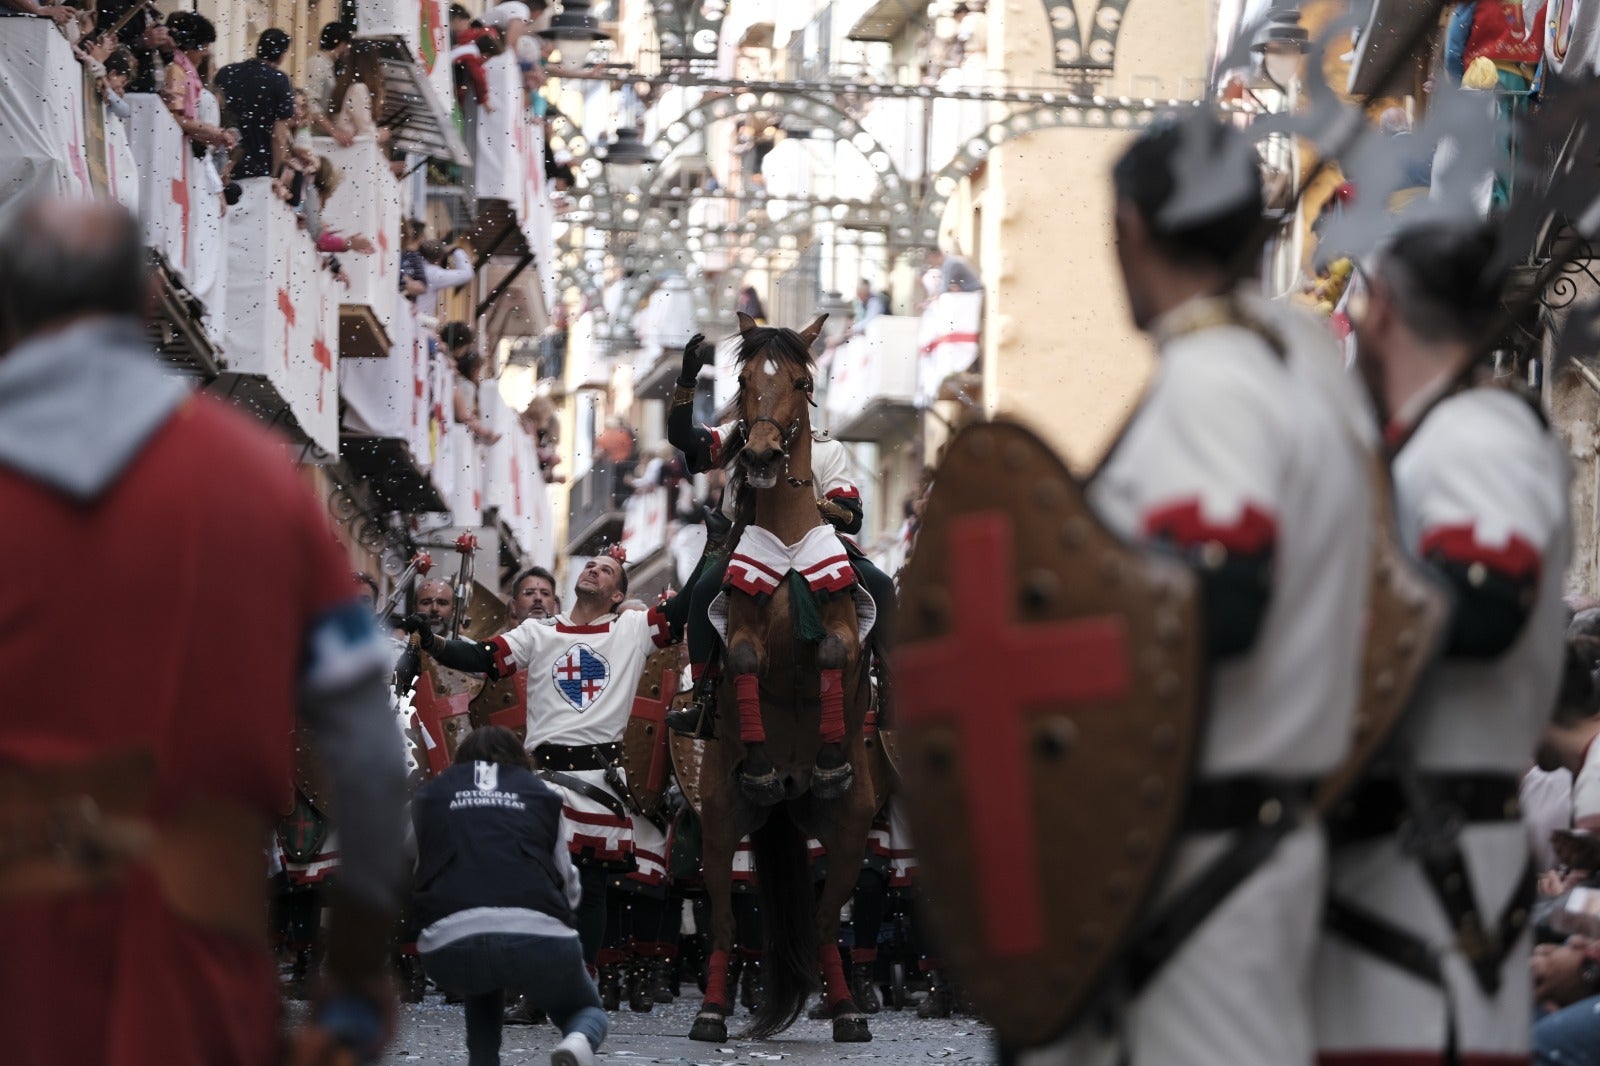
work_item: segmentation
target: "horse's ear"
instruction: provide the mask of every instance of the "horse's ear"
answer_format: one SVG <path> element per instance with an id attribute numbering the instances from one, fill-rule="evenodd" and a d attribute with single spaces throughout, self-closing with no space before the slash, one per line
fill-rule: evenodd
<path id="1" fill-rule="evenodd" d="M 737 318 L 739 325 L 739 330 L 741 334 L 746 333 L 758 327 L 756 320 L 742 311 L 737 313 Z"/>
<path id="2" fill-rule="evenodd" d="M 808 347 L 815 343 L 821 332 L 822 325 L 828 317 L 828 313 L 822 313 L 809 325 L 799 332 L 799 336 L 805 341 Z"/>

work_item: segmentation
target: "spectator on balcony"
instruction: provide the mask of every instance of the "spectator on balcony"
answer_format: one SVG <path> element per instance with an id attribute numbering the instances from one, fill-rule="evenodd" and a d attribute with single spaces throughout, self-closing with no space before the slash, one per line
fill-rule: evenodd
<path id="1" fill-rule="evenodd" d="M 338 75 L 331 100 L 332 124 L 353 139 L 374 139 L 381 144 L 388 142 L 389 130 L 377 123 L 383 113 L 386 100 L 385 80 L 379 47 L 375 42 L 363 40 L 352 44 Z"/>
<path id="2" fill-rule="evenodd" d="M 240 132 L 240 143 L 236 151 L 232 175 L 237 179 L 269 177 L 277 173 L 289 153 L 290 125 L 294 112 L 292 84 L 280 68 L 291 42 L 289 35 L 281 29 L 271 28 L 259 35 L 254 58 L 223 67 L 217 74 L 216 86 L 222 95 L 224 107 Z"/>
<path id="3" fill-rule="evenodd" d="M 751 285 L 746 285 L 739 290 L 736 307 L 737 313 L 749 316 L 760 324 L 765 325 L 766 317 L 763 304 L 755 288 Z"/>
<path id="4" fill-rule="evenodd" d="M 402 225 L 400 272 L 400 290 L 413 304 L 419 296 L 427 292 L 426 269 L 427 264 L 418 248 L 426 237 L 426 224 L 417 219 L 405 219 Z"/>
<path id="5" fill-rule="evenodd" d="M 424 274 L 427 290 L 417 299 L 419 313 L 431 316 L 437 313 L 437 293 L 442 290 L 457 288 L 472 281 L 475 271 L 471 259 L 466 251 L 458 247 L 449 249 L 440 240 L 426 240 L 420 245 L 419 250 L 424 260 Z"/>
<path id="6" fill-rule="evenodd" d="M 351 49 L 352 30 L 349 24 L 342 22 L 330 22 L 322 28 L 319 39 L 319 51 L 308 60 L 306 78 L 306 90 L 308 97 L 311 126 L 318 134 L 331 137 L 341 146 L 348 146 L 352 141 L 351 135 L 332 120 L 334 95 L 339 64 L 345 60 Z"/>
<path id="7" fill-rule="evenodd" d="M 983 288 L 981 277 L 973 266 L 962 256 L 935 248 L 927 250 L 925 262 L 929 272 L 938 270 L 938 277 L 932 288 L 930 298 L 919 305 L 919 311 L 924 310 L 941 294 L 949 292 L 981 292 Z"/>
<path id="8" fill-rule="evenodd" d="M 202 96 L 206 92 L 199 66 L 208 60 L 209 52 L 216 39 L 215 27 L 204 16 L 188 11 L 177 11 L 168 18 L 167 25 L 173 48 L 161 95 L 183 132 L 196 145 L 198 157 L 204 157 L 206 145 L 231 151 L 238 144 L 239 138 L 218 124 L 206 122 L 202 113 Z"/>
<path id="9" fill-rule="evenodd" d="M 534 438 L 541 475 L 547 483 L 563 483 L 566 477 L 555 472 L 560 462 L 559 452 L 560 428 L 555 402 L 547 396 L 538 396 L 532 399 L 520 417 L 523 428 Z"/>
<path id="10" fill-rule="evenodd" d="M 132 50 L 137 61 L 134 78 L 129 85 L 129 91 L 137 93 L 153 93 L 158 91 L 162 80 L 163 68 L 161 54 L 171 54 L 172 43 L 159 11 L 150 0 L 99 0 L 97 7 L 98 24 L 103 31 L 114 32 L 121 43 Z"/>
<path id="11" fill-rule="evenodd" d="M 137 61 L 132 51 L 125 46 L 117 46 L 103 61 L 99 87 L 108 111 L 126 124 L 131 116 L 131 109 L 124 98 L 137 69 Z"/>
<path id="12" fill-rule="evenodd" d="M 308 181 L 304 174 L 300 174 L 300 205 L 301 221 L 320 252 L 335 253 L 351 251 L 361 254 L 373 254 L 377 249 L 371 239 L 361 234 L 344 235 L 322 224 L 321 210 L 342 183 L 342 176 L 336 166 L 327 157 L 318 157 L 317 164 Z"/>
<path id="13" fill-rule="evenodd" d="M 987 20 L 985 0 L 966 0 L 966 4 L 958 4 L 957 9 L 958 18 L 956 40 L 960 48 L 963 64 L 973 67 L 980 67 L 986 62 L 987 42 Z"/>
<path id="14" fill-rule="evenodd" d="M 890 305 L 887 293 L 874 291 L 870 280 L 862 278 L 858 282 L 852 308 L 853 314 L 853 323 L 849 332 L 851 336 L 858 336 L 863 333 L 867 324 L 873 319 L 889 313 Z"/>
<path id="15" fill-rule="evenodd" d="M 456 371 L 453 401 L 456 421 L 466 427 L 479 444 L 490 445 L 500 441 L 501 435 L 493 431 L 483 416 L 480 398 L 480 387 L 487 370 L 487 362 L 476 347 L 474 330 L 464 322 L 454 321 L 445 324 L 440 333 L 440 338 Z"/>
<path id="16" fill-rule="evenodd" d="M 521 0 L 501 0 L 501 2 L 487 9 L 480 18 L 481 25 L 498 31 L 502 36 L 505 49 L 521 57 L 521 42 L 530 31 L 534 16 L 531 5 Z M 540 12 L 544 9 L 544 3 L 539 3 Z"/>
<path id="17" fill-rule="evenodd" d="M 462 101 L 469 90 L 478 106 L 489 112 L 494 112 L 484 65 L 486 60 L 501 54 L 504 50 L 499 38 L 493 31 L 481 27 L 469 28 L 450 53 L 453 65 L 453 75 L 458 101 Z"/>

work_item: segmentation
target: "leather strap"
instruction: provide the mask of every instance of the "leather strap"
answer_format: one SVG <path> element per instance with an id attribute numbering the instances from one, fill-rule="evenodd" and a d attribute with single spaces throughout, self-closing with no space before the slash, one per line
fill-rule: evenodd
<path id="1" fill-rule="evenodd" d="M 1443 988 L 1444 982 L 1439 950 L 1410 931 L 1336 898 L 1331 898 L 1327 905 L 1324 922 L 1326 928 L 1358 947 L 1430 984 Z M 1483 964 L 1473 959 L 1458 937 L 1455 946 L 1468 956 L 1480 985 L 1491 995 L 1499 988 L 1498 972 L 1529 922 L 1535 894 L 1536 873 L 1531 859 L 1515 892 L 1499 916 L 1491 951 Z M 1496 972 L 1492 987 L 1484 983 L 1482 971 L 1491 960 Z"/>
<path id="2" fill-rule="evenodd" d="M 1433 803 L 1445 807 L 1457 824 L 1474 824 L 1516 820 L 1520 815 L 1518 778 L 1503 774 L 1433 774 L 1418 775 L 1419 784 Z M 1404 832 L 1410 813 L 1405 791 L 1400 782 L 1391 778 L 1365 780 L 1328 817 L 1330 845 L 1336 847 Z"/>
<path id="3" fill-rule="evenodd" d="M 1136 997 L 1187 940 L 1233 892 L 1272 856 L 1280 842 L 1301 823 L 1316 788 L 1313 781 L 1234 778 L 1199 783 L 1194 787 L 1184 828 L 1191 832 L 1238 831 L 1238 837 L 1163 910 L 1149 916 L 1135 929 L 1123 962 L 1124 992 Z"/>
<path id="4" fill-rule="evenodd" d="M 1184 828 L 1187 832 L 1204 833 L 1226 832 L 1257 825 L 1272 825 L 1292 812 L 1301 812 L 1309 808 L 1317 787 L 1316 779 L 1279 779 L 1240 776 L 1196 782 L 1192 787 L 1185 807 Z"/>
<path id="5" fill-rule="evenodd" d="M 0 768 L 0 899 L 96 891 L 114 887 L 137 865 L 149 870 L 171 911 L 194 924 L 265 946 L 267 889 L 261 850 L 269 829 L 265 815 L 214 797 L 200 798 L 159 820 L 146 812 L 156 777 L 156 761 L 149 751 L 107 756 L 71 764 Z"/>
<path id="6" fill-rule="evenodd" d="M 541 768 L 538 772 L 543 779 L 552 784 L 578 793 L 602 805 L 619 818 L 626 819 L 630 816 L 623 802 L 609 792 L 589 782 L 562 772 Z"/>
<path id="7" fill-rule="evenodd" d="M 540 744 L 533 752 L 535 760 L 540 769 L 571 772 L 604 770 L 619 763 L 623 757 L 623 745 L 619 742 L 606 744 L 570 746 L 550 744 Z"/>

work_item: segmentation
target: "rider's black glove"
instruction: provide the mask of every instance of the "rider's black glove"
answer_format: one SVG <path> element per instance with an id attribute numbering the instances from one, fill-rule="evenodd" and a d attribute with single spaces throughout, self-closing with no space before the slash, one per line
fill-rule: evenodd
<path id="1" fill-rule="evenodd" d="M 680 373 L 677 384 L 683 387 L 694 387 L 701 369 L 714 359 L 714 350 L 711 345 L 707 344 L 703 335 L 696 333 L 684 347 Z"/>
<path id="2" fill-rule="evenodd" d="M 401 629 L 418 636 L 418 646 L 425 651 L 433 648 L 435 636 L 430 622 L 424 616 L 413 614 L 402 619 L 399 625 Z"/>

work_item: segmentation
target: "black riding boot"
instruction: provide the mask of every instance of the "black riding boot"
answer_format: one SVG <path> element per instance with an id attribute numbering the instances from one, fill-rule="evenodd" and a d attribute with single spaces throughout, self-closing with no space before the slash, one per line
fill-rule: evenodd
<path id="1" fill-rule="evenodd" d="M 634 957 L 629 960 L 626 971 L 626 991 L 629 1009 L 636 1013 L 649 1013 L 653 1009 L 655 1001 L 651 991 L 649 975 L 649 959 Z"/>
<path id="2" fill-rule="evenodd" d="M 934 970 L 929 973 L 932 984 L 928 993 L 917 1009 L 918 1018 L 949 1018 L 955 1006 L 955 995 L 941 970 Z"/>
<path id="3" fill-rule="evenodd" d="M 874 974 L 875 964 L 870 962 L 862 962 L 852 964 L 849 981 L 853 999 L 860 1012 L 867 1014 L 880 1013 L 881 1005 Z"/>
<path id="4" fill-rule="evenodd" d="M 659 956 L 649 962 L 649 989 L 654 1002 L 661 1004 L 669 1004 L 675 1002 L 678 994 L 676 968 L 676 960 Z"/>
<path id="5" fill-rule="evenodd" d="M 617 1011 L 620 1007 L 622 996 L 622 965 L 615 963 L 607 963 L 599 967 L 598 976 L 598 987 L 602 1009 L 609 1013 Z"/>

